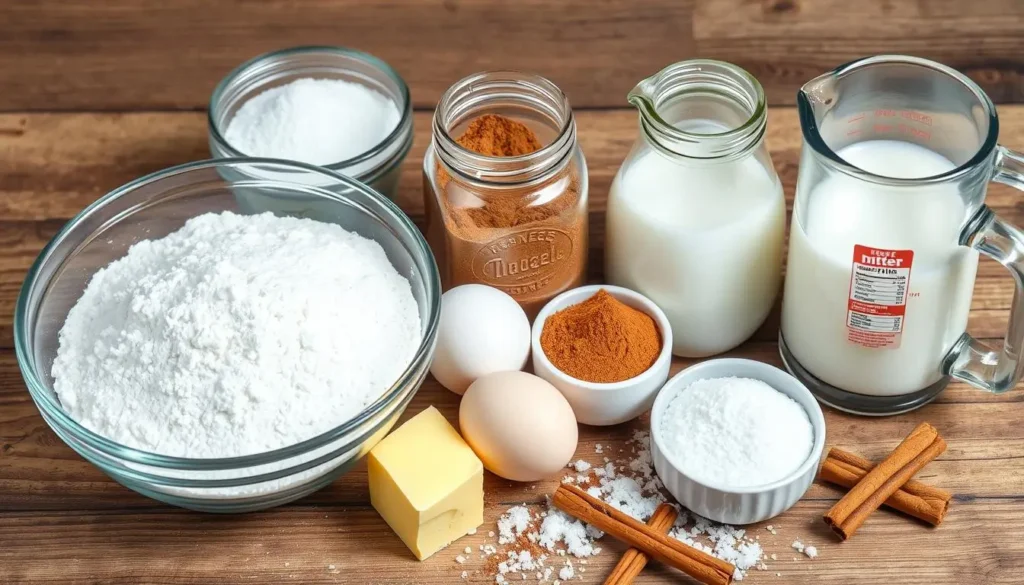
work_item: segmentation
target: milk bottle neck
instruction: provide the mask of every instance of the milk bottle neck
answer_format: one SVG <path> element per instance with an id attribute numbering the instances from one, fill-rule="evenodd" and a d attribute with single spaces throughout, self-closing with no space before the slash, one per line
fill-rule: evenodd
<path id="1" fill-rule="evenodd" d="M 652 146 L 669 156 L 700 160 L 726 160 L 745 156 L 762 145 L 767 121 L 767 112 L 763 91 L 757 80 L 744 70 L 732 64 L 710 60 L 692 60 L 671 65 L 637 85 L 628 96 L 629 102 L 639 109 L 641 134 Z"/>

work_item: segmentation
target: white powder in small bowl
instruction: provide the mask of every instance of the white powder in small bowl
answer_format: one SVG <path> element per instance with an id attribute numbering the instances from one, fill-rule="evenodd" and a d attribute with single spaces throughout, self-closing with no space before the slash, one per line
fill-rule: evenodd
<path id="1" fill-rule="evenodd" d="M 813 447 L 814 432 L 807 414 L 800 404 L 762 381 L 748 378 L 726 377 L 696 381 L 677 394 L 668 405 L 662 416 L 659 438 L 669 457 L 682 473 L 699 482 L 714 486 L 741 488 L 765 485 L 783 479 L 798 469 L 807 459 Z"/>
<path id="2" fill-rule="evenodd" d="M 401 117 L 399 107 L 386 96 L 362 84 L 336 79 L 322 79 L 304 78 L 260 93 L 243 104 L 228 124 L 223 136 L 232 147 L 248 156 L 282 158 L 317 165 L 327 165 L 345 161 L 365 153 L 384 140 L 399 124 Z"/>

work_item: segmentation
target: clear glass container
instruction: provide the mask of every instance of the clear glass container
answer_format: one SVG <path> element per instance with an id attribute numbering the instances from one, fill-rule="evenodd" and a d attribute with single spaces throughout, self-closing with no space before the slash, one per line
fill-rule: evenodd
<path id="1" fill-rule="evenodd" d="M 441 98 L 433 119 L 433 137 L 424 159 L 424 193 L 427 216 L 427 236 L 437 260 L 444 289 L 468 283 L 481 283 L 501 289 L 515 298 L 532 318 L 551 297 L 585 282 L 588 248 L 588 176 L 584 154 L 577 143 L 575 121 L 567 98 L 553 83 L 541 77 L 515 72 L 488 72 L 470 76 L 453 85 Z M 497 114 L 525 124 L 536 134 L 543 147 L 527 155 L 506 157 L 485 156 L 464 148 L 456 140 L 473 120 L 485 114 Z"/>
<path id="2" fill-rule="evenodd" d="M 764 142 L 767 120 L 764 95 L 759 82 L 741 68 L 720 61 L 696 60 L 673 64 L 635 86 L 628 99 L 639 111 L 639 136 L 615 177 L 609 195 L 607 215 L 606 274 L 609 283 L 633 289 L 652 299 L 666 313 L 673 329 L 673 352 L 680 356 L 701 357 L 724 352 L 742 343 L 758 329 L 773 307 L 780 287 L 785 220 L 785 198 Z"/>
<path id="3" fill-rule="evenodd" d="M 804 138 L 793 214 L 779 347 L 787 367 L 824 403 L 853 412 L 872 415 L 894 414 L 916 408 L 935 398 L 953 377 L 997 393 L 1014 388 L 1024 370 L 1024 234 L 984 206 L 988 182 L 995 181 L 1024 189 L 1024 157 L 998 145 L 998 119 L 992 102 L 974 82 L 950 67 L 915 57 L 892 55 L 857 60 L 807 82 L 798 94 L 798 108 Z M 994 348 L 966 334 L 979 253 L 1005 264 L 1017 286 L 1003 346 Z"/>
<path id="4" fill-rule="evenodd" d="M 243 512 L 284 504 L 324 487 L 356 464 L 392 428 L 426 377 L 434 349 L 440 309 L 440 285 L 433 258 L 419 230 L 392 202 L 355 181 L 315 166 L 265 159 L 224 159 L 192 163 L 151 174 L 110 192 L 77 215 L 46 245 L 29 271 L 18 298 L 14 319 L 15 352 L 25 383 L 44 420 L 65 443 L 118 482 L 146 496 L 178 506 L 210 512 Z M 141 240 L 162 237 L 181 228 L 188 219 L 209 212 L 247 213 L 240 203 L 238 192 L 284 201 L 282 207 L 304 209 L 302 216 L 336 224 L 379 243 L 396 269 L 408 279 L 421 315 L 422 343 L 406 370 L 384 394 L 355 417 L 322 434 L 295 445 L 256 455 L 214 459 L 191 459 L 146 452 L 117 443 L 88 429 L 66 413 L 54 389 L 51 370 L 58 346 L 58 334 L 68 314 L 97 270 L 124 256 L 129 247 Z M 269 174 L 309 175 L 304 182 L 291 182 L 248 179 Z M 312 182 L 325 183 L 324 187 L 309 187 Z"/>
<path id="5" fill-rule="evenodd" d="M 335 79 L 361 84 L 391 99 L 401 113 L 400 121 L 394 130 L 376 146 L 354 158 L 322 166 L 368 185 L 394 201 L 396 195 L 401 164 L 411 148 L 413 137 L 413 115 L 409 89 L 397 72 L 385 62 L 369 54 L 347 48 L 310 46 L 285 49 L 258 56 L 240 65 L 226 76 L 215 88 L 209 104 L 208 125 L 210 149 L 214 158 L 245 157 L 253 154 L 238 151 L 224 139 L 224 130 L 244 103 L 267 90 L 304 78 Z M 284 180 L 314 180 L 311 176 L 298 174 L 269 177 Z"/>

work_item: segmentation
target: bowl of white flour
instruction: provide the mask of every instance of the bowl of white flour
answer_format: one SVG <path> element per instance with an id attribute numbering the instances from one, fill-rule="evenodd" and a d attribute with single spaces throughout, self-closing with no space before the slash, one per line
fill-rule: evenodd
<path id="1" fill-rule="evenodd" d="M 670 379 L 660 391 L 651 410 L 651 449 L 654 466 L 665 487 L 683 506 L 704 517 L 727 524 L 752 524 L 780 515 L 801 499 L 815 478 L 824 447 L 826 431 L 823 413 L 810 391 L 791 375 L 769 364 L 739 358 L 720 358 L 705 361 L 687 368 Z"/>
<path id="2" fill-rule="evenodd" d="M 343 474 L 391 428 L 425 378 L 434 347 L 440 296 L 437 268 L 427 245 L 408 217 L 382 195 L 355 181 L 314 166 L 263 159 L 224 159 L 187 164 L 150 175 L 109 193 L 71 220 L 41 253 L 24 282 L 15 315 L 16 350 L 23 377 L 45 420 L 66 443 L 122 484 L 154 499 L 197 510 L 235 512 L 271 507 L 305 496 Z M 255 192 L 293 212 L 272 214 L 240 208 L 236 190 Z M 282 173 L 308 177 L 300 182 L 248 178 Z"/>

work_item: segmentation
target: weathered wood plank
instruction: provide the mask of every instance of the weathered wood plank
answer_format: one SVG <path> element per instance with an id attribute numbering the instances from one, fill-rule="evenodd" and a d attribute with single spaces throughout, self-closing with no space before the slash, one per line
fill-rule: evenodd
<path id="1" fill-rule="evenodd" d="M 493 571 L 485 571 L 478 545 L 496 541 L 486 535 L 504 508 L 488 508 L 483 529 L 421 563 L 415 560 L 372 509 L 293 506 L 281 509 L 227 518 L 169 509 L 110 512 L 39 512 L 4 515 L 0 528 L 0 573 L 5 583 L 120 584 L 148 583 L 185 584 L 216 582 L 226 584 L 332 583 L 437 584 L 494 582 Z M 830 502 L 804 500 L 782 517 L 771 520 L 776 535 L 757 525 L 750 528 L 766 551 L 778 557 L 767 561 L 768 571 L 752 571 L 747 578 L 749 583 L 835 583 L 873 585 L 889 584 L 897 574 L 901 583 L 918 584 L 983 582 L 999 585 L 1017 584 L 1024 565 L 1024 530 L 1020 522 L 1020 500 L 981 500 L 958 502 L 942 527 L 932 530 L 889 512 L 877 512 L 850 542 L 837 543 L 820 519 Z M 583 565 L 574 561 L 583 583 L 600 583 L 624 549 L 608 537 L 603 538 L 601 553 Z M 635 581 L 640 584 L 691 582 L 675 571 L 653 564 Z M 797 538 L 818 548 L 820 556 L 812 561 L 793 551 L 789 545 Z M 454 561 L 459 554 L 469 557 L 464 565 Z M 549 561 L 560 567 L 561 556 Z M 459 578 L 462 571 L 469 572 L 465 581 Z"/>
<path id="2" fill-rule="evenodd" d="M 544 74 L 560 85 L 579 108 L 623 106 L 625 94 L 636 82 L 672 62 L 699 56 L 733 61 L 750 69 L 765 87 L 771 104 L 793 104 L 795 91 L 804 81 L 849 60 L 878 53 L 908 53 L 931 57 L 967 72 L 998 102 L 1024 102 L 1021 78 L 1024 62 L 1024 20 L 1017 0 L 989 1 L 967 9 L 954 0 L 923 0 L 916 2 L 817 0 L 585 1 L 564 2 L 477 0 L 321 0 L 209 3 L 193 0 L 169 3 L 120 0 L 100 3 L 16 0 L 0 6 L 0 111 L 200 109 L 206 106 L 215 83 L 240 62 L 269 50 L 304 44 L 346 45 L 368 51 L 390 62 L 409 82 L 417 107 L 432 108 L 445 88 L 468 73 L 490 69 L 519 69 Z"/>
<path id="3" fill-rule="evenodd" d="M 19 283 L 38 251 L 66 220 L 106 192 L 143 174 L 207 156 L 204 115 L 197 113 L 148 113 L 140 114 L 22 114 L 0 115 L 0 152 L 10 172 L 0 173 L 0 237 L 5 245 L 0 253 L 0 310 L 0 332 L 0 346 L 10 346 L 10 317 Z M 636 116 L 628 110 L 579 113 L 580 143 L 588 157 L 591 180 L 591 273 L 598 281 L 603 270 L 604 212 L 610 182 L 636 136 Z M 978 314 L 972 329 L 977 336 L 1000 337 L 1004 328 L 1000 311 L 1009 307 L 1012 284 L 1001 265 L 987 261 L 981 263 L 974 307 L 995 312 Z M 771 110 L 768 143 L 789 199 L 795 188 L 801 139 L 795 113 L 789 107 Z M 429 138 L 429 113 L 420 113 L 416 120 L 417 133 L 413 151 L 404 163 L 397 202 L 416 219 L 421 220 L 423 208 L 420 162 Z M 1024 225 L 1024 201 L 1016 190 L 996 185 L 989 191 L 989 204 L 1009 220 Z M 1024 149 L 1024 106 L 1002 106 L 1004 144 Z M 757 338 L 768 340 L 773 334 Z"/>
<path id="4" fill-rule="evenodd" d="M 840 0 L 714 0 L 696 3 L 693 19 L 693 29 L 699 55 L 734 62 L 746 68 L 761 81 L 771 104 L 794 104 L 797 89 L 806 81 L 841 64 L 874 54 L 909 54 L 933 59 L 962 71 L 979 83 L 996 102 L 1024 102 L 1024 58 L 1024 13 L 1019 0 L 993 0 L 968 6 L 955 0 L 921 0 L 913 2 L 882 0 L 862 0 L 855 2 Z"/>
<path id="5" fill-rule="evenodd" d="M 387 61 L 408 81 L 416 107 L 432 108 L 446 88 L 464 76 L 483 70 L 510 69 L 535 72 L 553 79 L 577 106 L 623 106 L 626 93 L 644 76 L 673 61 L 693 57 L 689 1 L 633 2 L 573 0 L 567 2 L 476 0 L 277 0 L 261 2 L 184 0 L 172 2 L 122 0 L 82 3 L 53 0 L 17 0 L 0 6 L 0 111 L 33 110 L 136 110 L 205 108 L 216 83 L 238 64 L 262 53 L 296 45 L 341 45 L 367 51 Z"/>
<path id="6" fill-rule="evenodd" d="M 453 562 L 463 543 L 422 564 L 415 562 L 367 504 L 365 468 L 361 465 L 329 487 L 296 504 L 269 512 L 226 518 L 175 510 L 138 496 L 114 482 L 63 444 L 41 419 L 24 386 L 11 349 L 0 349 L 0 583 L 284 583 L 453 583 L 467 569 L 469 582 L 493 582 L 476 554 L 465 566 Z M 794 510 L 772 521 L 778 536 L 754 527 L 769 553 L 778 553 L 768 572 L 752 572 L 748 582 L 806 583 L 835 582 L 882 585 L 896 574 L 905 583 L 1017 582 L 1024 565 L 1024 533 L 1019 525 L 1024 509 L 1024 434 L 1018 430 L 1024 396 L 1019 390 L 998 397 L 955 383 L 937 402 L 907 416 L 870 420 L 827 410 L 828 442 L 879 459 L 919 420 L 935 423 L 950 442 L 948 451 L 921 474 L 923 480 L 952 490 L 958 496 L 946 525 L 933 531 L 889 513 L 876 514 L 853 540 L 839 546 L 826 533 L 819 517 L 840 492 L 816 484 Z M 141 174 L 206 155 L 204 119 L 200 113 L 153 114 L 0 114 L 0 253 L 0 348 L 10 348 L 13 305 L 22 275 L 40 249 L 68 217 L 106 191 Z M 635 114 L 626 110 L 580 113 L 580 137 L 590 162 L 593 231 L 592 276 L 599 279 L 605 201 L 609 182 L 635 136 Z M 971 331 L 984 338 L 1002 335 L 1012 284 L 995 263 L 984 263 L 976 289 Z M 788 194 L 793 193 L 800 140 L 793 110 L 773 109 L 769 145 Z M 540 503 L 556 486 L 552 481 L 523 486 L 487 475 L 488 523 L 514 502 Z M 582 427 L 578 457 L 597 462 L 605 455 L 614 458 L 633 429 L 646 426 L 644 419 L 611 428 Z M 416 218 L 422 213 L 418 163 L 427 140 L 428 114 L 418 114 L 416 146 L 404 169 L 399 203 Z M 775 313 L 750 342 L 728 354 L 781 365 L 774 342 L 779 319 Z M 458 398 L 428 379 L 405 417 L 433 403 L 455 421 Z M 1005 144 L 1024 147 L 1024 107 L 1002 107 Z M 1018 193 L 1004 189 L 991 192 L 990 203 L 1012 220 L 1024 223 L 1024 210 Z M 584 582 L 599 582 L 622 548 L 609 542 L 607 551 L 587 565 Z M 794 561 L 789 544 L 798 537 L 817 545 L 823 557 Z M 678 574 L 652 566 L 637 583 L 677 583 Z M 485 529 L 465 542 L 474 547 L 487 539 Z M 694 360 L 677 360 L 672 370 L 679 370 Z"/>
<path id="7" fill-rule="evenodd" d="M 86 114 L 0 114 L 0 155 L 5 163 L 0 178 L 0 220 L 68 219 L 103 194 L 139 176 L 178 164 L 209 157 L 205 115 L 197 112 L 176 113 Z M 577 113 L 580 144 L 588 159 L 591 211 L 603 212 L 610 183 L 637 136 L 637 116 L 631 109 Z M 793 108 L 770 109 L 767 141 L 775 167 L 790 199 L 796 184 L 801 138 L 798 120 Z M 415 218 L 423 214 L 421 169 L 423 154 L 430 140 L 431 112 L 416 113 L 414 146 L 403 166 L 398 198 L 399 205 Z M 1000 106 L 999 111 L 1002 124 L 1001 142 L 1008 147 L 1024 150 L 1024 106 Z M 1024 213 L 1024 201 L 1017 190 L 996 185 L 989 192 L 989 205 L 1009 213 Z"/>
<path id="8" fill-rule="evenodd" d="M 950 449 L 921 476 L 952 491 L 965 499 L 1016 496 L 1024 497 L 1024 431 L 1016 431 L 1024 398 L 1019 391 L 997 397 L 960 384 L 954 384 L 937 403 L 903 417 L 869 420 L 826 409 L 829 445 L 838 445 L 872 458 L 882 458 L 916 423 L 926 419 L 936 425 L 950 443 Z M 119 486 L 61 442 L 42 420 L 23 385 L 11 350 L 0 351 L 0 494 L 0 511 L 152 508 L 154 503 Z M 578 457 L 598 464 L 605 456 L 614 459 L 635 429 L 648 429 L 647 416 L 631 423 L 608 428 L 582 426 Z M 365 468 L 361 465 L 328 488 L 303 501 L 305 505 L 318 505 L 335 508 L 367 504 Z M 487 501 L 493 505 L 539 500 L 556 487 L 552 481 L 524 486 L 487 475 Z M 429 378 L 403 417 L 407 418 L 432 404 L 456 422 L 459 399 Z M 753 343 L 729 354 L 782 365 L 772 343 Z M 812 499 L 832 498 L 828 490 L 816 487 L 807 496 Z M 678 371 L 696 360 L 676 360 L 672 372 Z M 595 451 L 599 443 L 603 446 L 600 456 Z"/>

